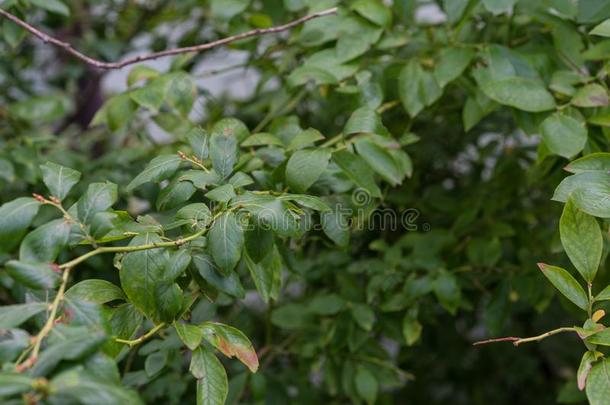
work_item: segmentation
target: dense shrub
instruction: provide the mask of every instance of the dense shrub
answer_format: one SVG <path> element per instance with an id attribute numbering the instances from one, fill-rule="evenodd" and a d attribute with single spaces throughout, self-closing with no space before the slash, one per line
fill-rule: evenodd
<path id="1" fill-rule="evenodd" d="M 610 3 L 603 0 L 390 0 L 184 0 L 178 1 L 0 0 L 0 279 L 0 393 L 3 403 L 96 404 L 166 403 L 381 403 L 453 404 L 610 403 L 605 306 L 610 297 L 610 276 L 605 268 L 610 210 L 610 111 L 607 86 L 610 52 Z M 199 49 L 131 64 L 127 57 L 221 40 L 251 30 L 258 30 L 211 50 Z"/>

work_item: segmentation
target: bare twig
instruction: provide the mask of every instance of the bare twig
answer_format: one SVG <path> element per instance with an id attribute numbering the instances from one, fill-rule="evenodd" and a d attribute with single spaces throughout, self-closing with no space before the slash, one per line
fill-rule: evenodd
<path id="1" fill-rule="evenodd" d="M 473 346 L 475 346 L 492 343 L 503 342 L 512 342 L 514 346 L 519 346 L 520 344 L 540 341 L 548 337 L 552 336 L 556 334 L 567 332 L 576 332 L 576 329 L 573 327 L 562 327 L 549 331 L 537 336 L 525 338 L 515 337 L 505 337 L 501 338 L 491 339 L 480 341 L 473 343 Z"/>
<path id="2" fill-rule="evenodd" d="M 328 9 L 305 16 L 286 24 L 264 29 L 257 29 L 224 38 L 211 42 L 192 46 L 170 49 L 159 52 L 136 56 L 119 62 L 106 62 L 95 59 L 84 54 L 75 49 L 71 44 L 50 36 L 29 24 L 12 14 L 0 8 L 0 15 L 15 23 L 43 41 L 56 46 L 80 60 L 96 68 L 109 70 L 114 69 L 119 69 L 126 66 L 140 62 L 168 56 L 194 52 L 200 52 L 237 41 L 252 37 L 270 34 L 285 31 L 313 19 L 338 13 L 336 7 Z"/>

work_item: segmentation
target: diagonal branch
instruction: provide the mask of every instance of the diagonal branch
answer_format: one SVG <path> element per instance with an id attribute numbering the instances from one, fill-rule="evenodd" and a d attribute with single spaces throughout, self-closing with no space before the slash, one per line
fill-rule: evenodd
<path id="1" fill-rule="evenodd" d="M 282 32 L 313 19 L 338 13 L 336 7 L 328 9 L 305 16 L 286 24 L 264 29 L 257 29 L 224 38 L 212 42 L 186 47 L 176 48 L 148 54 L 132 57 L 119 62 L 106 62 L 95 59 L 84 54 L 77 50 L 69 43 L 61 41 L 45 33 L 34 27 L 12 14 L 0 8 L 0 15 L 15 23 L 43 41 L 56 46 L 80 60 L 96 68 L 110 70 L 117 69 L 140 62 L 168 56 L 194 52 L 200 52 L 241 40 L 252 37 Z"/>

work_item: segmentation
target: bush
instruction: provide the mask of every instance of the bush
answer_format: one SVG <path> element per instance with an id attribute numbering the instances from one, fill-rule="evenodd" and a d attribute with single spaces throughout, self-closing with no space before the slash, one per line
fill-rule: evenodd
<path id="1" fill-rule="evenodd" d="M 610 111 L 607 82 L 610 36 L 610 6 L 604 0 L 450 0 L 439 1 L 237 0 L 125 1 L 7 0 L 0 3 L 0 176 L 0 364 L 0 395 L 5 403 L 52 404 L 219 403 L 452 403 L 457 404 L 608 403 L 610 330 L 603 323 L 610 292 L 610 275 L 605 269 L 610 201 Z"/>

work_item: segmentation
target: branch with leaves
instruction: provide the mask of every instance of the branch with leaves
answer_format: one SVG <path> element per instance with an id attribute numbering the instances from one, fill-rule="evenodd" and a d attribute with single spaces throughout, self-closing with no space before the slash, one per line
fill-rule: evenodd
<path id="1" fill-rule="evenodd" d="M 120 69 L 126 66 L 149 60 L 188 53 L 198 53 L 238 41 L 253 37 L 278 33 L 289 30 L 308 21 L 325 16 L 336 14 L 338 10 L 336 6 L 328 9 L 305 16 L 285 24 L 273 27 L 256 29 L 217 40 L 207 43 L 192 46 L 169 49 L 162 51 L 128 58 L 118 62 L 106 62 L 88 56 L 74 48 L 71 44 L 60 40 L 52 36 L 47 34 L 16 16 L 0 8 L 0 15 L 16 24 L 29 32 L 44 42 L 55 46 L 70 54 L 85 63 L 96 68 L 107 70 L 111 70 Z"/>

